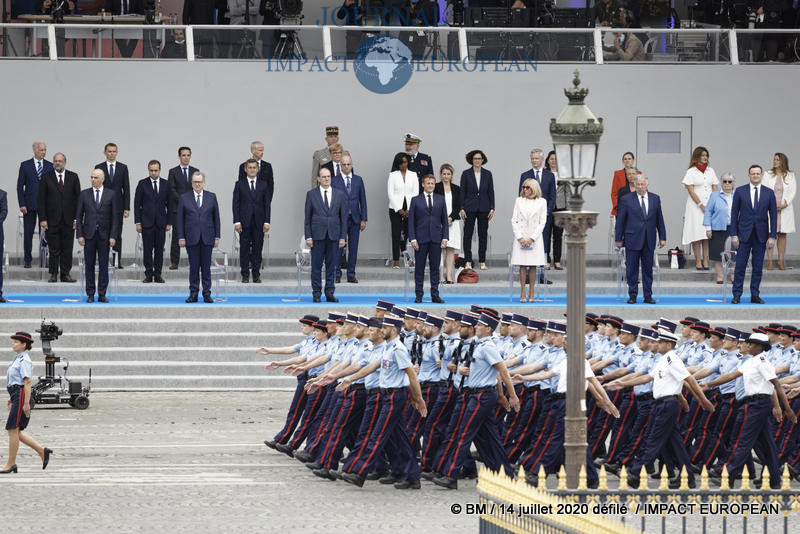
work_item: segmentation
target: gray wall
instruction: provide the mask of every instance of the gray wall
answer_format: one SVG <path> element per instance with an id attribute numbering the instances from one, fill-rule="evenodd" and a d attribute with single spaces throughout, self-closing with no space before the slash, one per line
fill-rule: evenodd
<path id="1" fill-rule="evenodd" d="M 0 139 L 0 186 L 9 192 L 11 213 L 5 225 L 7 250 L 13 246 L 16 206 L 15 184 L 19 162 L 31 157 L 30 143 L 36 138 L 48 142 L 48 160 L 57 150 L 67 154 L 69 168 L 80 175 L 82 187 L 89 187 L 88 172 L 103 158 L 103 143 L 114 140 L 120 147 L 119 160 L 128 164 L 136 181 L 146 176 L 146 161 L 155 157 L 166 168 L 177 164 L 176 147 L 189 144 L 194 152 L 192 163 L 208 173 L 208 189 L 217 192 L 222 203 L 224 248 L 229 248 L 232 231 L 230 199 L 238 165 L 249 155 L 249 142 L 255 138 L 266 142 L 266 159 L 272 162 L 277 182 L 272 214 L 271 254 L 287 254 L 296 248 L 302 232 L 304 194 L 309 186 L 311 154 L 323 145 L 324 125 L 339 124 L 342 144 L 353 154 L 356 171 L 366 179 L 370 218 L 361 242 L 362 255 L 385 256 L 390 246 L 385 182 L 393 154 L 403 149 L 403 132 L 412 131 L 423 137 L 422 151 L 431 154 L 436 166 L 449 161 L 459 172 L 467 166 L 463 155 L 476 146 L 486 151 L 495 180 L 497 211 L 490 227 L 494 256 L 504 255 L 510 240 L 510 217 L 520 173 L 528 168 L 530 147 L 552 148 L 547 125 L 567 103 L 562 90 L 570 85 L 575 65 L 540 65 L 538 72 L 518 73 L 415 73 L 407 86 L 393 95 L 375 95 L 361 87 L 348 64 L 346 73 L 269 73 L 263 63 L 111 62 L 63 62 L 3 61 L 0 100 L 4 107 Z M 603 253 L 607 245 L 610 180 L 624 151 L 634 149 L 636 115 L 693 116 L 693 143 L 708 146 L 717 174 L 733 169 L 742 184 L 749 163 L 770 164 L 774 151 L 784 151 L 797 166 L 796 140 L 789 134 L 800 119 L 797 97 L 798 69 L 783 65 L 769 66 L 581 65 L 581 78 L 591 91 L 586 103 L 606 124 L 597 166 L 598 186 L 587 190 L 586 209 L 600 211 L 599 226 L 590 232 L 589 253 Z M 646 169 L 652 191 L 662 194 L 670 247 L 679 242 L 686 192 L 680 184 L 683 175 L 660 175 L 658 169 Z M 132 253 L 134 231 L 132 219 L 125 224 L 126 252 Z"/>

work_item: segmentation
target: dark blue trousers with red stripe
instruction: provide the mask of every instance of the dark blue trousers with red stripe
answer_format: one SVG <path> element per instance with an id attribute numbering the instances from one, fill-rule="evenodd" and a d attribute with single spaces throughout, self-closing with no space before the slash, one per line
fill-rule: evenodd
<path id="1" fill-rule="evenodd" d="M 785 427 L 783 430 L 783 435 L 777 443 L 779 454 L 779 464 L 781 465 L 794 459 L 794 455 L 800 457 L 800 452 L 797 445 L 800 444 L 800 424 L 793 424 L 784 418 Z M 800 411 L 800 397 L 796 397 L 790 401 L 790 406 L 797 416 Z"/>
<path id="2" fill-rule="evenodd" d="M 732 394 L 718 395 L 715 409 L 716 419 L 709 438 L 705 442 L 702 447 L 698 447 L 696 452 L 692 458 L 692 463 L 710 466 L 712 466 L 718 457 L 722 459 L 721 454 L 729 450 L 731 428 L 733 427 L 737 411 L 735 405 L 735 396 Z"/>
<path id="3" fill-rule="evenodd" d="M 377 421 L 367 441 L 363 451 L 349 466 L 348 471 L 364 477 L 370 472 L 377 459 L 386 451 L 391 467 L 391 473 L 394 477 L 414 481 L 420 479 L 420 469 L 412 450 L 408 436 L 405 431 L 403 413 L 408 394 L 406 389 L 381 394 L 380 410 Z"/>
<path id="4" fill-rule="evenodd" d="M 406 426 L 406 432 L 409 437 L 415 457 L 420 454 L 420 443 L 426 419 L 422 417 L 418 411 L 412 407 L 406 414 L 407 419 Z M 427 385 L 421 386 L 422 397 L 425 403 L 426 407 L 430 410 L 434 401 L 438 397 L 439 384 L 435 385 Z"/>
<path id="5" fill-rule="evenodd" d="M 310 453 L 316 456 L 319 445 L 325 431 L 332 424 L 331 419 L 333 415 L 333 411 L 337 400 L 342 401 L 343 394 L 335 391 L 336 383 L 334 382 L 323 387 L 321 390 L 323 397 L 322 403 L 315 417 L 312 421 L 307 441 L 306 450 Z"/>
<path id="6" fill-rule="evenodd" d="M 464 391 L 454 390 L 454 399 L 450 418 L 447 424 L 443 439 L 434 457 L 433 463 L 429 466 L 431 471 L 442 474 L 444 473 L 445 463 L 457 441 L 456 433 L 461 425 L 465 415 L 467 406 L 466 399 L 467 395 Z M 471 455 L 468 455 L 463 464 L 464 469 L 471 472 L 477 472 L 477 468 L 474 460 Z"/>
<path id="7" fill-rule="evenodd" d="M 354 445 L 350 450 L 350 454 L 344 459 L 342 471 L 349 472 L 353 462 L 364 453 L 369 437 L 377 422 L 380 412 L 380 393 L 376 391 L 372 393 L 367 394 L 364 408 Z"/>
<path id="8" fill-rule="evenodd" d="M 606 452 L 605 441 L 612 427 L 614 418 L 595 405 L 593 408 L 595 413 L 590 421 L 590 425 L 588 429 L 587 440 L 593 458 L 605 458 Z M 619 404 L 623 395 L 621 390 L 617 390 L 611 398 L 611 402 L 619 408 Z"/>
<path id="9" fill-rule="evenodd" d="M 294 431 L 299 423 L 303 413 L 307 399 L 306 393 L 304 389 L 308 377 L 306 372 L 297 377 L 297 385 L 286 419 L 284 427 L 275 435 L 274 440 L 279 443 L 286 444 L 289 440 Z"/>
<path id="10" fill-rule="evenodd" d="M 745 416 L 745 404 L 735 400 L 732 410 L 733 414 L 733 421 L 727 434 L 726 438 L 720 441 L 719 450 L 717 453 L 718 462 L 712 467 L 716 470 L 721 471 L 725 464 L 731 456 L 732 448 L 735 441 L 739 435 L 743 425 Z M 756 473 L 751 455 L 745 463 L 751 478 L 755 477 Z"/>
<path id="11" fill-rule="evenodd" d="M 509 462 L 515 463 L 524 451 L 528 449 L 535 434 L 538 419 L 541 417 L 543 400 L 545 396 L 536 386 L 531 388 L 524 388 L 520 411 L 506 431 L 503 438 L 503 442 Z"/>
<path id="12" fill-rule="evenodd" d="M 645 442 L 644 438 L 647 432 L 647 425 L 651 414 L 653 402 L 651 394 L 648 399 L 637 398 L 635 401 L 636 414 L 630 432 L 630 439 L 622 446 L 619 457 L 622 465 L 629 465 L 633 459 L 643 448 Z"/>
<path id="13" fill-rule="evenodd" d="M 324 389 L 315 392 L 306 394 L 306 402 L 300 422 L 292 437 L 287 444 L 293 449 L 297 450 L 311 433 L 313 422 L 317 416 L 324 399 Z"/>
<path id="14" fill-rule="evenodd" d="M 427 472 L 432 471 L 435 457 L 443 441 L 452 412 L 456 397 L 461 395 L 452 385 L 438 387 L 437 394 L 425 420 L 421 453 L 421 470 Z"/>
<path id="15" fill-rule="evenodd" d="M 710 402 L 714 405 L 714 412 L 708 412 L 701 409 L 696 425 L 692 430 L 693 434 L 693 439 L 690 443 L 688 450 L 692 463 L 696 463 L 704 458 L 704 451 L 707 452 L 708 446 L 711 442 L 715 441 L 713 433 L 719 413 L 720 395 L 718 389 L 706 392 L 706 396 Z"/>
<path id="16" fill-rule="evenodd" d="M 638 475 L 643 466 L 651 464 L 660 456 L 672 455 L 676 462 L 676 467 L 685 466 L 689 482 L 694 483 L 694 476 L 678 425 L 680 410 L 680 402 L 674 398 L 661 402 L 654 400 L 650 421 L 648 423 L 649 429 L 645 446 L 641 455 L 633 460 L 630 465 L 630 471 Z M 666 448 L 670 450 L 667 454 Z"/>
<path id="17" fill-rule="evenodd" d="M 768 422 L 772 415 L 772 397 L 766 397 L 747 402 L 743 409 L 744 413 L 741 427 L 732 445 L 730 454 L 726 464 L 730 479 L 735 479 L 740 475 L 747 460 L 752 458 L 752 450 L 756 447 L 756 452 L 763 464 L 769 469 L 771 485 L 779 485 L 781 481 L 781 475 L 779 470 L 777 449 Z"/>
<path id="18" fill-rule="evenodd" d="M 487 391 L 468 393 L 464 400 L 465 404 L 464 414 L 461 419 L 461 423 L 452 438 L 454 442 L 444 462 L 441 473 L 446 476 L 457 479 L 466 459 L 470 454 L 470 446 L 473 442 L 480 455 L 485 466 L 496 472 L 503 468 L 510 477 L 513 473 L 505 454 L 499 434 L 496 421 L 493 416 L 498 402 L 498 394 L 496 388 Z"/>
<path id="19" fill-rule="evenodd" d="M 324 402 L 320 410 L 321 422 L 312 438 L 308 439 L 307 443 L 306 450 L 313 455 L 315 460 L 321 463 L 322 456 L 324 449 L 333 430 L 333 427 L 345 401 L 345 393 L 335 391 L 335 384 L 331 384 L 334 390 L 329 394 L 327 406 Z"/>
<path id="20" fill-rule="evenodd" d="M 363 388 L 355 390 L 350 389 L 342 395 L 343 401 L 338 407 L 338 414 L 331 430 L 328 434 L 322 452 L 319 456 L 319 462 L 325 468 L 334 470 L 338 469 L 343 450 L 346 444 L 352 444 L 355 440 L 360 425 L 366 402 L 366 392 Z"/>
<path id="21" fill-rule="evenodd" d="M 633 387 L 623 389 L 618 409 L 620 413 L 620 418 L 613 420 L 609 450 L 605 459 L 605 463 L 619 463 L 623 457 L 622 453 L 624 446 L 630 439 L 630 432 L 635 416 L 635 405 Z"/>

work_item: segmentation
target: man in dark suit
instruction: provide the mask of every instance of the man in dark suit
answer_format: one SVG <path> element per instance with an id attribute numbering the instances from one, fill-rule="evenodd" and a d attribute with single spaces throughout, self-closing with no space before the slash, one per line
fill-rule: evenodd
<path id="1" fill-rule="evenodd" d="M 214 16 L 215 0 L 184 0 L 182 15 L 182 25 L 210 25 L 214 24 Z M 204 31 L 198 30 L 195 34 L 195 44 L 196 56 L 201 57 L 209 58 L 213 57 L 213 42 L 212 38 L 213 34 L 220 32 L 206 30 Z"/>
<path id="2" fill-rule="evenodd" d="M 313 301 L 319 303 L 322 291 L 321 272 L 324 261 L 326 271 L 326 276 L 324 292 L 327 302 L 339 302 L 335 295 L 335 274 L 340 255 L 340 249 L 345 246 L 347 215 L 347 199 L 342 192 L 331 187 L 331 175 L 329 169 L 321 168 L 318 173 L 318 181 L 320 186 L 307 192 L 305 203 L 304 232 L 307 244 L 311 250 L 311 277 Z"/>
<path id="3" fill-rule="evenodd" d="M 4 236 L 3 225 L 8 213 L 7 193 L 4 190 L 0 189 L 0 262 L 4 261 Z M 2 294 L 3 282 L 3 276 L 2 267 L 0 264 L 0 303 L 5 303 L 6 301 Z"/>
<path id="4" fill-rule="evenodd" d="M 332 186 L 346 194 L 348 215 L 347 220 L 347 282 L 352 283 L 358 283 L 356 276 L 356 265 L 360 233 L 366 229 L 367 217 L 367 202 L 363 178 L 353 173 L 352 159 L 348 154 L 341 157 L 341 174 L 332 178 Z M 341 262 L 337 265 L 336 282 L 338 283 L 341 277 Z"/>
<path id="5" fill-rule="evenodd" d="M 264 236 L 270 229 L 270 206 L 266 181 L 257 179 L 258 165 L 257 160 L 251 159 L 245 163 L 246 178 L 235 183 L 233 194 L 232 208 L 235 231 L 239 233 L 240 241 L 240 267 L 242 279 L 242 283 L 249 283 L 251 271 L 253 283 L 261 283 L 260 274 Z"/>
<path id="6" fill-rule="evenodd" d="M 199 169 L 190 165 L 190 162 L 192 153 L 189 147 L 183 146 L 178 149 L 180 164 L 170 169 L 168 175 L 168 181 L 173 197 L 173 205 L 177 207 L 180 196 L 186 192 L 192 191 L 191 181 L 191 177 L 194 173 L 199 171 Z M 176 224 L 173 217 L 170 218 L 173 229 L 171 237 L 170 260 L 170 270 L 177 270 L 179 265 L 180 257 L 180 248 L 178 244 L 178 240 Z"/>
<path id="7" fill-rule="evenodd" d="M 23 219 L 24 268 L 31 268 L 32 262 L 32 237 L 37 226 L 37 219 L 38 215 L 37 206 L 39 183 L 43 175 L 53 169 L 52 163 L 44 159 L 46 154 L 46 143 L 37 140 L 33 145 L 33 158 L 22 162 L 19 169 L 17 185 L 18 200 Z"/>
<path id="8" fill-rule="evenodd" d="M 415 172 L 420 183 L 420 189 L 422 189 L 422 179 L 425 175 L 434 173 L 432 159 L 429 155 L 419 152 L 419 147 L 422 139 L 417 135 L 412 133 L 406 133 L 404 138 L 405 146 L 405 151 L 409 157 L 409 161 L 408 170 Z"/>
<path id="9" fill-rule="evenodd" d="M 220 233 L 220 220 L 218 203 L 215 194 L 209 191 L 204 191 L 205 181 L 205 176 L 202 172 L 198 171 L 192 175 L 192 187 L 193 191 L 185 193 L 180 197 L 176 216 L 179 246 L 186 247 L 189 260 L 189 283 L 190 293 L 186 303 L 197 302 L 200 282 L 200 274 L 202 274 L 202 290 L 204 303 L 212 303 L 211 292 L 211 275 L 210 271 L 212 250 L 219 245 Z"/>
<path id="10" fill-rule="evenodd" d="M 423 194 L 413 197 L 409 211 L 409 237 L 411 244 L 415 251 L 415 303 L 422 303 L 425 265 L 427 259 L 430 270 L 430 282 L 432 302 L 437 303 L 445 302 L 439 297 L 439 289 L 440 273 L 439 268 L 442 249 L 446 249 L 449 236 L 448 216 L 444 197 L 433 193 L 436 183 L 436 179 L 431 173 L 423 177 Z"/>
<path id="11" fill-rule="evenodd" d="M 522 173 L 520 179 L 518 194 L 521 192 L 524 181 L 531 178 L 536 180 L 539 184 L 542 191 L 542 197 L 547 201 L 547 221 L 543 233 L 545 252 L 549 264 L 550 261 L 550 254 L 551 234 L 553 222 L 553 217 L 552 213 L 555 208 L 556 198 L 556 186 L 554 174 L 544 166 L 545 161 L 543 151 L 538 148 L 533 148 L 530 154 L 532 168 Z"/>
<path id="12" fill-rule="evenodd" d="M 142 283 L 165 283 L 162 276 L 163 256 L 167 231 L 171 229 L 170 222 L 174 219 L 176 207 L 171 189 L 168 181 L 160 177 L 161 166 L 159 161 L 151 160 L 148 164 L 149 177 L 140 180 L 137 186 L 134 197 L 134 219 L 137 232 L 142 234 L 143 256 L 143 262 L 145 270 L 145 277 Z"/>
<path id="13" fill-rule="evenodd" d="M 259 168 L 257 176 L 259 180 L 263 180 L 267 182 L 269 193 L 269 198 L 271 203 L 274 187 L 273 169 L 270 163 L 262 159 L 265 151 L 264 144 L 260 141 L 253 141 L 250 146 L 251 154 L 251 159 L 254 159 L 258 164 Z M 245 162 L 239 165 L 238 175 L 238 179 L 244 179 L 246 175 L 245 168 Z"/>
<path id="14" fill-rule="evenodd" d="M 143 3 L 142 0 L 105 0 L 105 11 L 115 16 L 123 15 L 138 14 L 140 15 L 144 13 Z M 138 42 L 138 39 L 115 39 L 120 51 L 121 56 L 127 58 L 132 57 Z M 106 178 L 106 184 L 108 184 L 107 176 Z"/>
<path id="15" fill-rule="evenodd" d="M 648 179 L 643 175 L 638 175 L 635 184 L 635 191 L 621 198 L 619 203 L 615 232 L 616 245 L 620 247 L 625 246 L 626 258 L 626 278 L 629 290 L 629 304 L 635 304 L 637 298 L 639 269 L 641 264 L 644 303 L 655 304 L 652 295 L 652 276 L 653 262 L 657 233 L 659 249 L 666 244 L 666 231 L 659 196 L 647 191 Z"/>
<path id="16" fill-rule="evenodd" d="M 62 282 L 76 282 L 69 274 L 72 266 L 72 252 L 74 239 L 75 217 L 80 189 L 80 182 L 77 174 L 65 169 L 66 163 L 66 157 L 61 153 L 56 153 L 53 158 L 53 170 L 43 174 L 42 179 L 39 184 L 37 204 L 41 229 L 45 230 L 49 253 L 49 282 L 54 283 L 58 281 L 59 273 Z"/>
<path id="17" fill-rule="evenodd" d="M 118 269 L 122 269 L 122 230 L 123 218 L 128 218 L 130 213 L 130 182 L 128 168 L 125 164 L 117 161 L 118 149 L 117 145 L 113 143 L 107 143 L 104 148 L 104 153 L 106 157 L 106 161 L 96 165 L 95 168 L 103 170 L 105 176 L 104 187 L 115 190 L 120 197 L 120 202 L 118 206 L 120 210 L 120 215 L 117 219 L 119 227 L 115 233 L 117 237 L 113 249 L 116 253 L 116 265 Z"/>
<path id="18" fill-rule="evenodd" d="M 731 303 L 738 304 L 743 290 L 743 284 L 748 260 L 752 254 L 752 267 L 750 287 L 751 303 L 765 303 L 759 296 L 765 250 L 773 248 L 777 235 L 777 209 L 775 195 L 771 189 L 762 185 L 762 168 L 758 165 L 752 165 L 749 169 L 750 184 L 738 187 L 734 192 L 731 211 L 730 227 L 731 245 L 737 250 L 734 277 L 732 288 L 733 298 Z"/>
<path id="19" fill-rule="evenodd" d="M 329 147 L 331 158 L 331 160 L 321 166 L 320 168 L 326 168 L 331 172 L 332 181 L 342 173 L 341 165 L 341 161 L 344 153 L 343 145 L 336 143 Z"/>
<path id="20" fill-rule="evenodd" d="M 84 259 L 87 302 L 93 302 L 96 288 L 99 302 L 107 303 L 106 292 L 108 284 L 109 250 L 113 246 L 117 236 L 118 227 L 117 220 L 120 216 L 118 192 L 104 186 L 104 175 L 101 169 L 94 169 L 91 174 L 91 181 L 92 187 L 82 191 L 79 196 L 76 214 L 76 232 L 79 244 L 84 247 Z M 96 259 L 99 269 L 98 283 L 95 289 L 95 264 Z"/>

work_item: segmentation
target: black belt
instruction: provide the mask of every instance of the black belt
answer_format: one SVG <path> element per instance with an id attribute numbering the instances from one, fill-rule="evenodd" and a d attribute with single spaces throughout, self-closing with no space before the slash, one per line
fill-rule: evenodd
<path id="1" fill-rule="evenodd" d="M 540 386 L 536 385 L 537 386 L 530 386 L 532 387 L 524 386 L 524 390 L 527 392 L 535 391 L 540 390 Z"/>
<path id="2" fill-rule="evenodd" d="M 680 396 L 681 395 L 669 395 L 671 396 L 667 396 L 655 399 L 656 404 L 657 403 L 661 403 L 666 402 L 672 400 L 679 400 Z"/>
<path id="3" fill-rule="evenodd" d="M 550 395 L 550 398 L 556 400 L 561 399 L 565 399 L 566 397 L 566 393 L 554 393 Z"/>
<path id="4" fill-rule="evenodd" d="M 486 387 L 474 388 L 465 388 L 465 393 L 470 394 L 486 392 L 490 391 L 495 389 L 496 386 L 484 386 Z"/>
<path id="5" fill-rule="evenodd" d="M 24 387 L 20 385 L 13 385 L 11 386 L 7 386 L 7 390 L 9 394 L 11 394 Z"/>
<path id="6" fill-rule="evenodd" d="M 355 383 L 357 384 L 352 384 L 349 386 L 349 390 L 354 391 L 364 390 L 366 389 L 364 384 L 362 383 Z"/>
<path id="7" fill-rule="evenodd" d="M 633 386 L 629 386 L 621 389 L 622 392 L 629 392 L 633 390 Z"/>
<path id="8" fill-rule="evenodd" d="M 642 393 L 644 394 L 636 395 L 634 400 L 641 401 L 651 400 L 653 397 L 652 393 Z"/>
<path id="9" fill-rule="evenodd" d="M 369 395 L 380 393 L 380 388 L 370 388 L 372 389 L 367 389 L 366 392 Z"/>
<path id="10" fill-rule="evenodd" d="M 724 394 L 720 394 L 719 400 L 727 400 L 731 398 L 735 397 L 735 393 L 726 393 Z"/>
<path id="11" fill-rule="evenodd" d="M 767 399 L 771 399 L 773 395 L 763 394 L 756 394 L 754 395 L 748 396 L 742 399 L 742 403 L 747 403 L 759 400 Z"/>
<path id="12" fill-rule="evenodd" d="M 711 388 L 705 391 L 706 396 L 716 394 L 720 393 L 719 392 L 719 388 L 717 387 L 713 387 L 715 388 Z"/>
<path id="13" fill-rule="evenodd" d="M 441 386 L 447 385 L 447 382 L 442 380 L 443 381 L 425 381 L 420 383 L 421 388 L 422 387 L 426 387 Z"/>
<path id="14" fill-rule="evenodd" d="M 545 395 L 549 395 L 551 390 L 548 387 L 547 389 L 543 388 L 540 387 L 540 391 Z"/>
<path id="15" fill-rule="evenodd" d="M 380 388 L 380 393 L 383 394 L 388 394 L 407 389 L 404 387 L 399 387 L 397 388 Z"/>

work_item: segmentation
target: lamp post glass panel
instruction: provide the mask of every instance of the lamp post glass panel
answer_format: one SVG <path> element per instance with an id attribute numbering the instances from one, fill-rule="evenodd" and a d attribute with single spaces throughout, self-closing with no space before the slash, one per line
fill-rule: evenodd
<path id="1" fill-rule="evenodd" d="M 554 212 L 554 223 L 563 228 L 567 247 L 567 313 L 568 327 L 566 415 L 565 420 L 565 468 L 567 475 L 567 486 L 572 489 L 577 488 L 580 468 L 586 462 L 586 421 L 583 405 L 585 395 L 583 327 L 585 312 L 586 276 L 586 232 L 596 225 L 598 213 L 583 211 L 582 191 L 588 185 L 595 185 L 595 167 L 599 141 L 603 131 L 603 122 L 594 115 L 583 102 L 590 90 L 580 87 L 579 71 L 574 71 L 573 88 L 564 90 L 569 103 L 557 119 L 551 119 L 550 130 L 557 158 L 559 183 L 568 185 L 570 193 L 567 203 L 567 211 Z"/>

